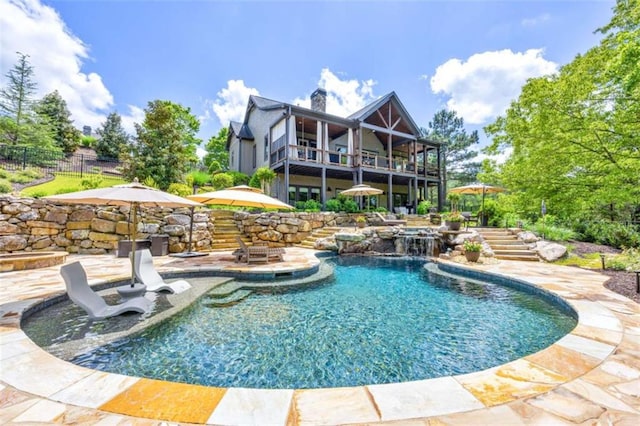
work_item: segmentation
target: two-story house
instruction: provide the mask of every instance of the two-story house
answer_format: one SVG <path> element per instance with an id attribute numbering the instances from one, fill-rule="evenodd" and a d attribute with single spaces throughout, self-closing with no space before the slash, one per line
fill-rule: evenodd
<path id="1" fill-rule="evenodd" d="M 227 145 L 231 169 L 252 175 L 258 167 L 267 166 L 278 174 L 271 187 L 271 195 L 292 205 L 299 201 L 314 199 L 323 204 L 354 184 L 364 183 L 383 190 L 383 194 L 373 199 L 373 204 L 385 207 L 390 211 L 405 206 L 415 207 L 420 199 L 428 199 L 441 208 L 444 193 L 440 173 L 440 143 L 421 138 L 419 129 L 394 92 L 387 95 L 345 118 L 326 113 L 326 90 L 318 89 L 311 96 L 311 109 L 250 95 L 243 123 L 231 122 Z"/>

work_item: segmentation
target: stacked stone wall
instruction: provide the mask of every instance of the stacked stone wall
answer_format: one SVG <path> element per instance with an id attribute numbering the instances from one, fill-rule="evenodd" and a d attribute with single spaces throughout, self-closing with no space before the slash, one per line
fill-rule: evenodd
<path id="1" fill-rule="evenodd" d="M 100 254 L 113 253 L 118 247 L 118 241 L 130 239 L 130 206 L 65 205 L 41 199 L 0 196 L 0 253 L 23 252 L 43 250 L 63 251 L 82 254 Z M 263 241 L 275 245 L 285 246 L 299 243 L 314 231 L 327 226 L 354 225 L 353 215 L 329 212 L 315 213 L 267 213 L 255 214 L 239 211 L 233 215 L 239 230 L 254 241 Z M 149 208 L 141 207 L 138 214 L 137 239 L 144 239 L 159 235 L 169 235 L 169 253 L 181 252 L 187 250 L 191 213 L 188 208 Z M 198 209 L 194 215 L 192 250 L 205 251 L 211 250 L 215 225 L 215 218 L 212 210 Z"/>
<path id="2" fill-rule="evenodd" d="M 130 206 L 59 205 L 46 200 L 3 196 L 0 200 L 0 253 L 43 250 L 64 251 L 83 254 L 104 254 L 114 252 L 118 247 L 118 241 L 130 238 L 131 225 L 129 221 Z M 137 239 L 145 239 L 157 235 L 169 235 L 169 252 L 180 252 L 185 250 L 188 242 L 189 226 L 191 214 L 188 208 L 147 208 L 141 207 L 138 216 Z M 207 211 L 194 214 L 194 244 L 198 249 L 206 250 L 211 248 L 211 234 L 214 224 Z"/>

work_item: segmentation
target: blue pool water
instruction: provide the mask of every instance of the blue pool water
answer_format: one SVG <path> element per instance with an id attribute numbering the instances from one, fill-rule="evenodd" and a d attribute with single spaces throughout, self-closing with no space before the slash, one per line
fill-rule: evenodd
<path id="1" fill-rule="evenodd" d="M 576 320 L 545 300 L 507 287 L 426 273 L 423 262 L 391 259 L 350 257 L 327 260 L 335 265 L 335 279 L 309 289 L 277 294 L 255 294 L 233 306 L 217 308 L 206 307 L 203 298 L 176 316 L 139 334 L 79 356 L 72 362 L 92 368 L 129 375 L 214 386 L 264 388 L 309 388 L 349 386 L 406 381 L 472 372 L 508 362 L 546 347 L 569 332 L 576 324 Z"/>

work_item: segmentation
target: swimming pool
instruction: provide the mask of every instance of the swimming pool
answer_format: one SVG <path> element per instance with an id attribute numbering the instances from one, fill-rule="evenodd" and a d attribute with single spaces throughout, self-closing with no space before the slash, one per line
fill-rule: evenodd
<path id="1" fill-rule="evenodd" d="M 207 308 L 207 298 L 201 299 L 179 314 L 140 333 L 77 356 L 72 362 L 91 368 L 130 375 L 214 386 L 264 388 L 307 388 L 348 386 L 406 381 L 459 374 L 480 370 L 507 362 L 546 347 L 570 331 L 576 324 L 575 319 L 558 307 L 541 298 L 507 287 L 460 278 L 451 278 L 427 272 L 422 261 L 381 258 L 341 257 L 327 260 L 336 267 L 335 278 L 309 289 L 277 294 L 254 294 L 237 305 L 219 308 Z"/>

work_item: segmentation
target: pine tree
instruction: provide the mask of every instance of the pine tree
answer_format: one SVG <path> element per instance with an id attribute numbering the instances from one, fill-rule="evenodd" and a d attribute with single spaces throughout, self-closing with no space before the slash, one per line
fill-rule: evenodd
<path id="1" fill-rule="evenodd" d="M 32 114 L 34 102 L 32 96 L 37 89 L 37 85 L 33 79 L 34 75 L 34 71 L 28 60 L 28 55 L 17 52 L 19 59 L 12 69 L 6 75 L 8 81 L 8 85 L 0 90 L 0 114 L 2 115 L 0 136 L 2 141 L 10 144 L 17 145 L 25 142 L 22 137 L 25 132 L 24 126 Z"/>
<path id="2" fill-rule="evenodd" d="M 54 137 L 55 145 L 62 149 L 66 153 L 73 153 L 77 148 L 81 141 L 81 132 L 73 126 L 73 122 L 70 118 L 71 115 L 64 100 L 57 90 L 47 95 L 37 104 L 36 111 L 40 116 L 45 117 L 54 130 Z"/>
<path id="3" fill-rule="evenodd" d="M 98 158 L 102 160 L 109 159 L 117 159 L 123 148 L 129 144 L 129 136 L 123 128 L 121 122 L 122 124 L 121 116 L 115 112 L 111 112 L 108 116 L 102 127 L 97 130 L 97 134 L 100 136 L 96 143 L 95 148 Z"/>

